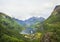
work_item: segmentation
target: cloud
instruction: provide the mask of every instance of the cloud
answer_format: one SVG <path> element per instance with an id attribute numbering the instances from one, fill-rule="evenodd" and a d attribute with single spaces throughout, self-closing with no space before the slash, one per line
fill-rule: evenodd
<path id="1" fill-rule="evenodd" d="M 6 14 L 14 17 L 19 19 L 24 20 L 29 18 L 33 16 L 39 17 L 40 16 L 47 18 L 51 13 L 54 8 L 57 4 L 60 4 L 60 1 L 58 0 L 0 0 L 0 11 L 6 13 Z"/>

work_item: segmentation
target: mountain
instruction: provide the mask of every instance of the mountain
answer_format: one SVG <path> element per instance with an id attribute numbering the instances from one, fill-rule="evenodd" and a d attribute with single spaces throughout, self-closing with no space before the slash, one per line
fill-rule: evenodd
<path id="1" fill-rule="evenodd" d="M 60 5 L 59 5 L 57 6 L 56 6 L 50 17 L 44 22 L 44 25 L 51 26 L 53 29 L 55 27 L 56 28 L 60 28 L 59 24 L 60 26 Z M 52 27 L 52 26 L 53 26 L 54 27 Z"/>
<path id="2" fill-rule="evenodd" d="M 41 35 L 39 33 L 35 33 L 35 30 L 32 28 L 27 28 L 24 30 L 24 25 L 22 28 L 21 24 L 17 23 L 16 19 L 9 16 L 1 12 L 0 13 L 0 42 L 38 42 L 40 40 L 37 38 L 41 38 L 39 36 Z M 25 33 L 29 33 L 27 34 L 21 34 L 21 31 L 25 31 L 23 32 Z"/>
<path id="3" fill-rule="evenodd" d="M 42 17 L 36 18 L 38 17 L 32 17 L 27 20 L 25 20 L 25 23 L 28 25 L 33 25 L 37 22 L 43 22 L 45 19 Z"/>
<path id="4" fill-rule="evenodd" d="M 33 25 L 38 22 L 43 22 L 45 19 L 42 17 L 36 18 L 38 17 L 32 17 L 24 21 L 16 19 L 15 20 L 20 24 L 23 26 L 28 27 L 26 26 L 31 27 L 29 26 Z"/>
<path id="5" fill-rule="evenodd" d="M 21 34 L 30 34 L 32 30 L 32 32 L 34 32 L 34 30 L 35 30 L 35 33 L 36 33 L 36 30 L 37 28 L 33 27 L 38 23 L 42 24 L 43 21 L 46 20 L 43 17 L 39 17 L 39 18 L 38 17 L 32 17 L 24 21 L 21 20 L 15 19 L 18 23 L 25 27 L 25 30 L 22 31 Z M 32 29 L 32 28 L 34 28 Z M 33 29 L 35 29 L 33 30 Z M 29 30 L 30 29 L 30 30 Z"/>
<path id="6" fill-rule="evenodd" d="M 19 33 L 22 31 L 23 27 L 18 24 L 14 19 L 7 15 L 1 12 L 0 13 L 0 42 L 23 42 L 23 38 L 22 40 L 23 36 Z"/>
<path id="7" fill-rule="evenodd" d="M 31 17 L 31 18 L 29 18 L 28 20 L 22 21 L 22 20 L 18 20 L 19 19 L 11 18 L 11 17 L 5 14 L 0 12 L 0 42 L 60 42 L 60 5 L 56 6 L 55 9 L 53 11 L 50 16 L 46 20 L 43 17 L 37 18 L 37 17 Z M 35 26 L 35 28 L 38 28 L 37 31 L 36 30 L 34 30 L 34 28 L 31 28 L 32 26 L 31 25 L 34 25 Z M 29 26 L 24 31 L 23 29 L 25 26 Z M 21 34 L 21 31 L 22 31 L 22 33 L 25 33 L 25 34 Z M 23 25 L 21 26 L 21 25 Z M 43 31 L 41 32 L 41 31 Z M 45 20 L 45 21 L 44 20 Z M 37 23 L 37 24 L 36 23 Z M 36 25 L 35 25 L 36 24 Z M 23 26 L 23 27 L 22 26 Z M 30 26 L 31 26 L 31 27 Z M 27 33 L 27 34 L 26 34 Z"/>
<path id="8" fill-rule="evenodd" d="M 0 24 L 8 28 L 9 29 L 14 30 L 12 29 L 17 30 L 21 30 L 19 31 L 23 30 L 21 28 L 22 26 L 17 23 L 14 19 L 3 13 L 0 13 Z"/>
<path id="9" fill-rule="evenodd" d="M 22 20 L 17 19 L 13 18 L 15 21 L 16 19 L 16 22 L 22 26 L 26 26 L 25 22 Z"/>
<path id="10" fill-rule="evenodd" d="M 57 6 L 56 6 L 50 17 L 43 23 L 44 33 L 45 31 L 43 38 L 42 36 L 42 40 L 41 42 L 45 41 L 43 42 L 60 42 L 60 5 L 59 5 Z M 45 39 L 44 40 L 44 38 L 45 38 Z M 46 41 L 46 39 L 47 39 L 47 40 Z"/>

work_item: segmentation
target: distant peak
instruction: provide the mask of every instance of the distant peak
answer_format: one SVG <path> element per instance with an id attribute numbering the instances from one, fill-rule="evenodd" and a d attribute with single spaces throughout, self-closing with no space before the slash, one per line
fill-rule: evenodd
<path id="1" fill-rule="evenodd" d="M 36 17 L 32 16 L 34 17 L 30 17 L 33 18 L 38 18 Z"/>
<path id="2" fill-rule="evenodd" d="M 45 18 L 43 17 L 33 17 L 35 16 L 31 17 L 32 18 Z"/>

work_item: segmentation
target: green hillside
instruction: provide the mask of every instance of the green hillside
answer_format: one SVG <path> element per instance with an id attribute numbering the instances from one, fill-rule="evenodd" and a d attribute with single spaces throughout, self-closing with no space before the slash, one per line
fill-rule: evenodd
<path id="1" fill-rule="evenodd" d="M 19 24 L 16 22 L 16 20 L 3 13 L 0 12 L 0 42 L 60 42 L 60 5 L 56 6 L 52 13 L 49 17 L 48 19 L 47 19 L 43 22 L 42 23 L 38 22 L 35 24 L 30 27 L 32 27 L 37 29 L 36 33 L 34 34 L 20 34 L 20 32 L 24 29 L 24 25 L 23 27 Z"/>
<path id="2" fill-rule="evenodd" d="M 23 42 L 22 38 L 24 37 L 18 32 L 22 31 L 23 27 L 18 24 L 17 23 L 16 21 L 7 15 L 3 14 L 5 13 L 0 13 L 0 42 Z"/>
<path id="3" fill-rule="evenodd" d="M 37 32 L 34 34 L 20 34 L 21 31 L 24 30 L 24 25 L 23 27 L 19 24 L 16 22 L 16 20 L 3 13 L 0 13 L 0 42 L 39 42 L 41 40 L 39 40 L 41 35 L 42 34 Z"/>
<path id="4" fill-rule="evenodd" d="M 45 40 L 44 42 L 46 41 L 47 42 L 48 41 L 48 42 L 60 42 L 60 5 L 57 6 L 55 8 L 51 15 L 43 24 L 44 31 L 45 33 L 43 38 L 45 37 L 45 39 L 42 39 Z M 49 39 L 46 40 L 46 37 L 45 36 L 47 36 L 47 38 L 49 37 Z M 48 35 L 48 36 L 47 35 Z"/>

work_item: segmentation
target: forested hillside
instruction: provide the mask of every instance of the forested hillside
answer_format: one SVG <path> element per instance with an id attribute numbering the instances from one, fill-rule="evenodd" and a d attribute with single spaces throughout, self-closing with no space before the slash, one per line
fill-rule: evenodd
<path id="1" fill-rule="evenodd" d="M 24 30 L 24 26 L 22 27 L 21 24 L 17 23 L 17 21 L 15 19 L 11 18 L 11 17 L 3 13 L 0 13 L 0 42 L 39 42 L 40 41 L 39 38 L 40 38 L 41 34 L 37 32 L 35 34 L 21 34 L 21 31 Z M 30 30 L 30 29 L 29 29 Z M 28 31 L 27 32 L 28 32 Z M 31 31 L 30 31 L 31 32 Z"/>
<path id="2" fill-rule="evenodd" d="M 50 17 L 43 23 L 44 33 L 45 31 L 43 38 L 42 37 L 42 42 L 60 42 L 60 5 L 59 5 L 57 6 L 56 6 Z"/>
<path id="3" fill-rule="evenodd" d="M 0 13 L 0 42 L 23 42 L 22 38 L 24 37 L 18 32 L 22 31 L 23 27 L 19 25 L 16 21 L 7 15 L 3 14 L 5 13 Z M 21 39 L 20 40 L 20 38 L 21 38 Z"/>
<path id="4" fill-rule="evenodd" d="M 18 20 L 17 22 L 16 19 L 12 18 L 9 16 L 5 14 L 0 12 L 0 42 L 60 42 L 60 5 L 56 6 L 55 8 L 49 17 L 44 21 L 44 19 L 43 19 L 43 22 L 42 22 L 38 19 L 39 21 L 37 21 L 37 19 L 31 19 L 31 20 L 29 20 L 28 22 L 25 23 L 33 23 L 33 25 L 29 26 L 29 28 L 26 28 L 26 26 L 28 27 L 28 24 L 25 26 L 25 24 L 23 23 L 23 21 L 20 21 Z M 22 22 L 23 24 L 24 24 L 24 26 L 21 24 L 20 23 Z M 23 34 L 21 33 L 23 31 L 25 32 Z M 34 29 L 36 29 L 35 31 Z M 19 23 L 19 22 L 21 22 Z M 25 29 L 27 29 L 25 30 Z M 36 21 L 35 20 L 36 20 Z M 32 21 L 33 21 L 33 22 Z M 35 21 L 35 22 L 34 22 Z M 40 21 L 40 22 L 39 21 Z"/>

